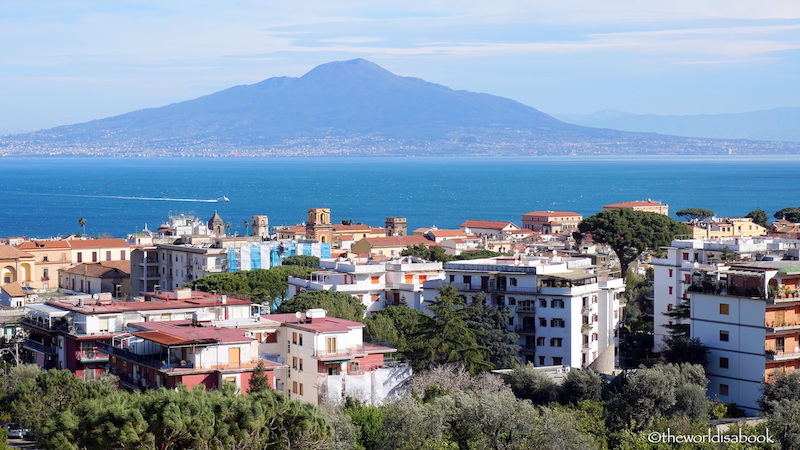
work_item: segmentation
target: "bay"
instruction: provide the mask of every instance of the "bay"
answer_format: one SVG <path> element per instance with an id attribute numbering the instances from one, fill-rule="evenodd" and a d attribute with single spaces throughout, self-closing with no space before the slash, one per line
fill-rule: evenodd
<path id="1" fill-rule="evenodd" d="M 603 204 L 652 198 L 670 204 L 670 213 L 689 207 L 712 209 L 719 216 L 742 216 L 756 208 L 764 209 L 770 218 L 780 208 L 800 205 L 797 192 L 800 185 L 800 156 L 783 156 L 665 157 L 450 157 L 200 158 L 134 158 L 74 157 L 0 158 L 0 235 L 44 238 L 82 232 L 77 219 L 85 217 L 87 234 L 123 237 L 146 226 L 153 230 L 171 215 L 188 214 L 207 220 L 216 210 L 240 235 L 246 231 L 243 222 L 255 214 L 268 215 L 271 225 L 289 225 L 303 222 L 310 207 L 329 207 L 335 224 L 345 219 L 382 227 L 387 216 L 407 217 L 410 230 L 434 225 L 443 228 L 456 228 L 467 219 L 520 222 L 523 213 L 538 210 L 567 210 L 588 216 L 601 210 Z M 214 200 L 225 195 L 231 202 L 219 203 Z"/>

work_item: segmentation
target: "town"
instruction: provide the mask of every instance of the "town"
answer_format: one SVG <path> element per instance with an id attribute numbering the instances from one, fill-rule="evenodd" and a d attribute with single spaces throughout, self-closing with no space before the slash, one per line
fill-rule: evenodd
<path id="1" fill-rule="evenodd" d="M 268 215 L 254 215 L 245 224 L 247 235 L 229 235 L 230 226 L 216 211 L 208 220 L 188 215 L 174 215 L 154 231 L 146 229 L 123 238 L 94 238 L 80 234 L 63 239 L 5 238 L 0 246 L 0 317 L 3 322 L 3 355 L 10 366 L 32 363 L 44 369 L 66 369 L 85 382 L 115 376 L 120 387 L 131 391 L 183 387 L 216 390 L 231 386 L 246 394 L 261 376 L 271 390 L 314 405 L 335 404 L 345 399 L 378 406 L 400 396 L 420 365 L 396 342 L 378 341 L 363 320 L 390 308 L 404 307 L 431 316 L 440 296 L 453 295 L 471 305 L 487 305 L 499 310 L 514 353 L 507 359 L 490 358 L 495 373 L 507 374 L 525 366 L 558 383 L 572 372 L 589 369 L 609 380 L 634 368 L 649 366 L 679 345 L 702 350 L 709 400 L 736 407 L 742 417 L 763 414 L 762 384 L 775 374 L 800 368 L 800 224 L 781 218 L 768 225 L 765 217 L 717 218 L 711 211 L 691 208 L 676 213 L 687 221 L 668 220 L 669 206 L 654 199 L 602 205 L 601 213 L 639 211 L 677 223 L 684 233 L 671 235 L 663 244 L 631 254 L 603 238 L 602 230 L 589 228 L 591 219 L 570 211 L 534 211 L 521 214 L 520 223 L 466 219 L 458 229 L 410 228 L 405 217 L 387 217 L 382 227 L 333 221 L 333 211 L 323 207 L 310 208 L 303 224 L 270 228 Z M 214 277 L 284 267 L 301 260 L 307 271 L 287 274 L 283 291 L 250 296 L 222 287 Z M 283 312 L 292 301 L 318 290 L 346 294 L 363 307 L 360 317 L 342 318 L 319 306 Z M 650 281 L 652 292 L 643 303 L 631 306 L 631 279 Z M 628 320 L 633 312 L 651 319 L 643 347 Z"/>

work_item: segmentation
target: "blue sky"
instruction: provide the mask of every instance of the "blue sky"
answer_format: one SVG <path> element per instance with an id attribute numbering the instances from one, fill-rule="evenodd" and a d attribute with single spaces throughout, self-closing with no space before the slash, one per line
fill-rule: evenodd
<path id="1" fill-rule="evenodd" d="M 363 57 L 399 75 L 417 77 L 449 87 L 510 98 L 550 114 L 588 113 L 609 109 L 638 113 L 673 114 L 731 113 L 800 105 L 800 0 L 602 0 L 532 0 L 460 1 L 410 0 L 403 2 L 341 0 L 277 2 L 261 0 L 77 1 L 38 0 L 30 2 L 3 2 L 0 30 L 0 134 L 24 132 L 87 121 L 191 99 L 236 85 L 255 83 L 273 76 L 300 76 L 318 64 Z"/>

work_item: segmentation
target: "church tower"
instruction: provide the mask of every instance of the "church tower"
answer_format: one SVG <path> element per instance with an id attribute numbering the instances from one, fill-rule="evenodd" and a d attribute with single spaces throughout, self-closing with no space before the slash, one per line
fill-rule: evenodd
<path id="1" fill-rule="evenodd" d="M 407 219 L 404 217 L 387 217 L 385 221 L 386 236 L 407 236 Z"/>
<path id="2" fill-rule="evenodd" d="M 208 222 L 208 228 L 212 235 L 219 236 L 223 236 L 226 234 L 225 229 L 225 223 L 219 215 L 216 210 L 213 215 Z"/>
<path id="3" fill-rule="evenodd" d="M 306 238 L 309 239 L 328 243 L 332 241 L 332 228 L 330 212 L 330 208 L 312 208 L 308 210 L 308 219 L 306 225 Z"/>
<path id="4" fill-rule="evenodd" d="M 252 215 L 252 235 L 260 237 L 263 240 L 267 239 L 269 234 L 268 220 L 268 216 L 264 215 Z"/>

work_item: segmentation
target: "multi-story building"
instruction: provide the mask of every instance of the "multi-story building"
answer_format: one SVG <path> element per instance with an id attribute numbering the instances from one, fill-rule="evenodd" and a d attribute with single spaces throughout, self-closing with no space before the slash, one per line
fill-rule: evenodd
<path id="1" fill-rule="evenodd" d="M 282 324 L 270 348 L 282 356 L 288 366 L 285 376 L 276 385 L 291 397 L 317 404 L 325 402 L 340 402 L 347 396 L 357 398 L 369 404 L 379 404 L 385 399 L 397 394 L 399 390 L 411 376 L 411 368 L 406 364 L 388 360 L 384 357 L 397 349 L 366 343 L 362 340 L 364 324 L 326 316 L 325 310 L 313 309 L 303 314 L 274 314 L 262 317 Z M 279 371 L 275 377 L 282 377 Z"/>
<path id="2" fill-rule="evenodd" d="M 94 294 L 105 292 L 112 293 L 115 298 L 130 297 L 130 271 L 131 263 L 129 259 L 124 261 L 106 261 L 99 263 L 84 263 L 68 268 L 59 270 L 59 285 L 63 289 L 81 293 Z"/>
<path id="3" fill-rule="evenodd" d="M 409 246 L 413 246 L 423 244 L 429 246 L 437 245 L 432 241 L 422 236 L 413 235 L 409 236 L 394 236 L 375 238 L 363 238 L 351 246 L 351 252 L 361 255 L 372 255 L 388 257 L 399 257 L 402 252 Z"/>
<path id="4" fill-rule="evenodd" d="M 31 287 L 34 277 L 36 262 L 34 256 L 29 253 L 7 245 L 0 245 L 0 285 L 3 285 L 14 282 L 18 282 L 25 286 Z"/>
<path id="5" fill-rule="evenodd" d="M 73 266 L 72 252 L 69 241 L 59 239 L 57 240 L 32 240 L 23 242 L 16 246 L 20 250 L 24 251 L 34 256 L 36 264 L 30 286 L 35 289 L 48 290 L 54 290 L 58 288 L 58 271 Z"/>
<path id="6" fill-rule="evenodd" d="M 522 215 L 522 228 L 545 234 L 551 234 L 570 233 L 576 230 L 579 223 L 583 220 L 583 216 L 575 212 L 561 211 L 534 211 Z"/>
<path id="7" fill-rule="evenodd" d="M 189 320 L 196 311 L 206 313 L 217 319 L 228 319 L 249 317 L 251 313 L 251 301 L 185 289 L 180 289 L 173 292 L 153 292 L 145 294 L 145 301 L 116 302 L 110 293 L 66 297 L 41 304 L 28 305 L 22 323 L 29 335 L 23 346 L 33 353 L 34 362 L 46 369 L 53 368 L 67 369 L 84 379 L 93 379 L 105 370 L 111 360 L 108 353 L 100 348 L 101 344 L 111 343 L 114 338 L 126 333 L 127 323 L 176 320 Z"/>
<path id="8" fill-rule="evenodd" d="M 187 244 L 158 244 L 151 246 L 142 246 L 135 249 L 131 255 L 131 295 L 136 296 L 157 290 L 173 290 L 181 287 L 186 283 L 216 273 L 226 272 L 228 267 L 228 253 L 226 249 L 206 244 L 199 245 Z"/>
<path id="9" fill-rule="evenodd" d="M 269 386 L 275 389 L 275 370 L 286 366 L 278 362 L 262 359 L 258 354 L 259 343 L 250 331 L 232 326 L 219 326 L 212 321 L 213 314 L 204 312 L 194 312 L 190 320 L 127 323 L 126 332 L 115 336 L 110 341 L 99 344 L 100 353 L 110 355 L 110 371 L 118 375 L 123 386 L 130 389 L 143 389 L 163 387 L 171 389 L 181 384 L 190 388 L 200 385 L 207 389 L 218 389 L 225 383 L 231 383 L 243 392 L 248 392 L 250 380 L 259 362 L 263 364 Z"/>
<path id="10" fill-rule="evenodd" d="M 618 203 L 603 205 L 602 210 L 605 211 L 626 208 L 641 211 L 652 212 L 665 215 L 668 215 L 669 206 L 657 200 L 648 199 L 643 201 L 630 201 Z"/>
<path id="11" fill-rule="evenodd" d="M 674 240 L 671 245 L 660 249 L 661 256 L 653 257 L 650 263 L 654 269 L 654 351 L 664 350 L 669 333 L 667 325 L 672 325 L 671 320 L 665 313 L 672 311 L 675 307 L 690 298 L 688 287 L 699 277 L 706 273 L 715 273 L 719 266 L 724 265 L 729 261 L 741 261 L 765 259 L 778 260 L 786 258 L 797 258 L 800 247 L 800 240 L 762 237 L 756 238 L 681 239 Z M 707 286 L 711 284 L 712 280 L 705 278 Z M 691 320 L 683 320 L 683 324 L 688 325 Z M 717 285 L 720 280 L 713 280 Z"/>
<path id="12" fill-rule="evenodd" d="M 753 222 L 752 218 L 709 218 L 711 219 L 686 222 L 685 223 L 692 231 L 692 237 L 696 239 L 707 238 L 748 237 L 752 237 L 763 236 L 767 234 L 767 229 Z"/>
<path id="13" fill-rule="evenodd" d="M 426 280 L 442 279 L 444 275 L 441 262 L 431 262 L 412 257 L 402 257 L 389 260 L 371 260 L 366 258 L 334 259 L 320 260 L 320 270 L 314 272 L 307 278 L 290 277 L 288 295 L 293 296 L 305 291 L 326 290 L 345 292 L 352 295 L 364 304 L 368 313 L 380 310 L 389 305 L 398 305 L 404 302 L 411 307 L 420 309 L 424 303 L 422 285 Z"/>
<path id="14" fill-rule="evenodd" d="M 770 378 L 770 374 L 778 370 L 797 370 L 800 366 L 800 265 L 797 260 L 738 262 L 704 274 L 692 286 L 690 297 L 691 335 L 709 348 L 709 363 L 706 370 L 709 380 L 708 395 L 723 402 L 736 404 L 750 414 L 760 413 L 758 400 L 761 395 L 761 383 Z"/>
<path id="15" fill-rule="evenodd" d="M 575 367 L 588 367 L 606 351 L 614 352 L 623 305 L 620 300 L 624 289 L 624 281 L 619 278 L 602 277 L 596 273 L 588 258 L 564 258 L 555 256 L 550 258 L 542 257 L 506 257 L 450 262 L 445 264 L 445 280 L 424 283 L 425 299 L 434 298 L 443 284 L 448 283 L 454 286 L 460 294 L 472 301 L 483 296 L 486 302 L 499 307 L 510 307 L 508 328 L 519 333 L 523 359 L 538 366 L 561 365 Z"/>
<path id="16" fill-rule="evenodd" d="M 468 220 L 460 225 L 461 229 L 468 235 L 474 235 L 479 237 L 496 238 L 507 238 L 509 233 L 520 230 L 520 227 L 511 222 L 472 220 Z"/>

